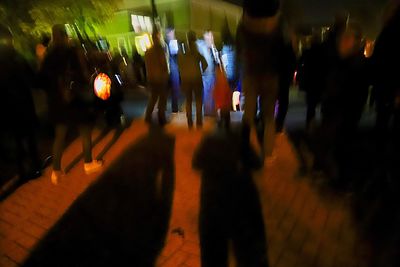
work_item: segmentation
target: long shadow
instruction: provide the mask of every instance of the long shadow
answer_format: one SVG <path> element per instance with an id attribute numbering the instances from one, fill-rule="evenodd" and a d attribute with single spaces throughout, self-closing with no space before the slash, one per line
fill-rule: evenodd
<path id="1" fill-rule="evenodd" d="M 193 158 L 193 167 L 202 173 L 199 225 L 200 233 L 202 267 L 216 266 L 221 267 L 228 266 L 228 251 L 231 243 L 238 266 L 250 267 L 255 266 L 259 267 L 268 266 L 266 238 L 260 200 L 255 184 L 253 183 L 251 171 L 261 167 L 261 163 L 254 151 L 242 151 L 240 134 L 219 130 L 203 139 Z"/>
<path id="2" fill-rule="evenodd" d="M 154 266 L 155 261 L 164 244 L 169 222 L 175 181 L 174 154 L 175 138 L 166 134 L 160 129 L 154 128 L 145 136 L 141 138 L 131 147 L 92 185 L 77 199 L 60 220 L 34 249 L 31 255 L 23 266 L 121 266 Z"/>

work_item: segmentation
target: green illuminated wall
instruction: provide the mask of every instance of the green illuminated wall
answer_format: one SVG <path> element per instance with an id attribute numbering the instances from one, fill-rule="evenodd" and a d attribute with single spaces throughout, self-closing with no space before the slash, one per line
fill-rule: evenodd
<path id="1" fill-rule="evenodd" d="M 121 33 L 125 33 L 131 31 L 130 15 L 128 11 L 124 10 L 125 11 L 120 11 L 115 13 L 115 14 L 111 20 L 106 22 L 105 24 L 100 27 L 99 28 L 99 33 L 104 36 L 116 34 Z"/>

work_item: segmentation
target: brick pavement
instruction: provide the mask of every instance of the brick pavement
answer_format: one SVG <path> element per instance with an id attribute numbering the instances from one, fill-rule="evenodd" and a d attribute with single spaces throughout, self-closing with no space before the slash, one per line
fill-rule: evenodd
<path id="1" fill-rule="evenodd" d="M 271 266 L 316 267 L 340 267 L 367 266 L 363 247 L 359 245 L 356 233 L 346 201 L 318 192 L 309 180 L 297 178 L 297 162 L 293 149 L 285 136 L 280 136 L 277 141 L 278 159 L 274 164 L 255 174 L 255 182 L 259 190 L 267 232 L 269 255 Z M 98 175 L 87 176 L 83 174 L 81 161 L 65 178 L 59 186 L 52 186 L 48 177 L 50 170 L 46 170 L 44 176 L 22 186 L 6 200 L 0 203 L 0 266 L 18 266 L 25 260 L 34 246 L 52 226 L 79 195 L 96 179 Z M 191 160 L 195 149 L 200 142 L 204 132 L 185 130 L 182 118 L 176 118 L 174 123 L 166 128 L 177 136 L 175 153 L 176 171 L 176 180 L 169 234 L 166 238 L 166 244 L 157 261 L 157 266 L 190 267 L 200 266 L 200 254 L 198 232 L 198 222 L 200 174 L 191 169 Z M 136 122 L 127 130 L 105 156 L 105 168 L 122 152 L 127 145 L 146 132 L 146 128 L 142 122 Z M 71 162 L 81 148 L 80 142 L 76 141 L 67 149 L 63 162 L 64 165 Z M 94 156 L 112 139 L 112 132 L 94 148 Z M 178 228 L 184 230 L 182 235 L 172 231 Z"/>

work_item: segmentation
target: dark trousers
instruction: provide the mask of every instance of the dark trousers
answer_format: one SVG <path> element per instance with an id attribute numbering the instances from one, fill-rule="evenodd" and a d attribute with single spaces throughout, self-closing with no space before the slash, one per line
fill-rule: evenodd
<path id="1" fill-rule="evenodd" d="M 30 178 L 26 177 L 41 169 L 39 156 L 37 147 L 37 143 L 34 132 L 33 130 L 29 130 L 23 133 L 18 132 L 14 133 L 15 140 L 16 144 L 16 159 L 17 169 L 18 173 L 21 178 Z M 26 160 L 30 161 L 29 162 L 29 170 L 25 166 Z"/>
<path id="2" fill-rule="evenodd" d="M 307 110 L 306 119 L 306 128 L 309 129 L 310 124 L 314 121 L 316 114 L 316 109 L 317 107 L 320 103 L 320 96 L 312 92 L 307 92 L 306 97 Z"/>
<path id="3" fill-rule="evenodd" d="M 158 102 L 158 118 L 160 125 L 162 125 L 166 123 L 166 117 L 165 113 L 166 109 L 168 93 L 168 85 L 166 84 L 150 84 L 149 86 L 151 90 L 151 94 L 147 107 L 145 117 L 145 121 L 147 122 L 151 122 L 152 118 L 152 114 L 154 110 L 154 108 L 157 102 Z"/>
<path id="4" fill-rule="evenodd" d="M 179 108 L 180 90 L 180 81 L 179 74 L 178 70 L 171 72 L 170 78 L 171 92 L 171 109 L 173 113 L 179 112 Z"/>
<path id="5" fill-rule="evenodd" d="M 69 126 L 64 123 L 60 124 L 57 124 L 55 128 L 55 139 L 53 147 L 53 170 L 57 171 L 61 171 L 61 164 L 62 154 L 64 149 L 65 141 L 68 131 Z M 84 163 L 88 163 L 92 162 L 92 154 L 91 127 L 87 125 L 79 125 L 79 129 L 82 140 L 82 145 L 84 156 Z"/>
<path id="6" fill-rule="evenodd" d="M 279 92 L 278 99 L 279 106 L 278 107 L 278 112 L 276 118 L 276 128 L 277 132 L 282 132 L 287 114 L 289 105 L 289 94 L 290 84 L 282 84 L 282 85 Z"/>
<path id="7" fill-rule="evenodd" d="M 376 129 L 381 138 L 382 137 L 383 137 L 389 133 L 390 125 L 391 120 L 393 119 L 393 132 L 395 133 L 399 133 L 400 131 L 400 107 L 394 107 L 393 105 L 377 104 Z"/>
<path id="8" fill-rule="evenodd" d="M 200 126 L 202 125 L 203 115 L 202 108 L 203 110 L 203 93 L 202 86 L 201 82 L 192 82 L 187 83 L 182 83 L 182 89 L 185 95 L 186 99 L 186 112 L 188 125 L 190 128 L 193 124 L 192 106 L 193 98 L 193 94 L 195 98 L 196 110 L 196 124 Z"/>

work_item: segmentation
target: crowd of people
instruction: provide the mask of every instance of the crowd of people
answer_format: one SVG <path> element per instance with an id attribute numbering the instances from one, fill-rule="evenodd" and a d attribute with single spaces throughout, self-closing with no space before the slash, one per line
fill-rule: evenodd
<path id="1" fill-rule="evenodd" d="M 392 140 L 395 147 L 399 147 L 400 122 L 400 81 L 397 77 L 399 57 L 400 4 L 395 4 L 386 15 L 383 29 L 376 40 L 374 53 L 370 58 L 363 55 L 365 46 L 362 25 L 350 19 L 348 14 L 338 15 L 327 37 L 315 36 L 310 47 L 306 48 L 300 56 L 284 29 L 278 0 L 265 1 L 244 1 L 244 12 L 236 33 L 236 42 L 231 35 L 224 40 L 221 51 L 217 51 L 212 31 L 206 29 L 202 39 L 198 39 L 195 32 L 189 31 L 186 35 L 186 41 L 182 46 L 177 42 L 174 29 L 167 29 L 165 39 L 156 27 L 152 35 L 153 46 L 144 54 L 144 59 L 136 52 L 133 57 L 134 65 L 124 76 L 135 75 L 134 81 L 145 82 L 150 94 L 144 120 L 152 125 L 153 113 L 157 103 L 159 125 L 164 126 L 167 122 L 167 103 L 170 96 L 172 114 L 180 111 L 180 94 L 184 95 L 188 128 L 193 129 L 192 105 L 194 100 L 196 108 L 196 127 L 201 128 L 203 124 L 203 116 L 217 117 L 218 124 L 230 131 L 230 112 L 237 109 L 236 102 L 231 100 L 235 91 L 240 91 L 244 97 L 244 110 L 241 128 L 241 145 L 239 153 L 244 159 L 254 157 L 251 147 L 251 134 L 254 129 L 258 130 L 263 162 L 267 164 L 276 158 L 274 147 L 276 134 L 283 131 L 285 119 L 289 106 L 289 92 L 295 72 L 299 89 L 305 92 L 307 109 L 305 128 L 315 143 L 314 169 L 322 171 L 330 178 L 339 179 L 343 178 L 341 167 L 346 160 L 348 146 L 357 136 L 357 130 L 371 89 L 376 108 L 376 137 L 383 150 L 388 139 Z M 84 159 L 84 170 L 87 174 L 101 170 L 102 161 L 93 159 L 91 132 L 94 119 L 92 89 L 84 90 L 100 66 L 92 62 L 108 62 L 98 55 L 93 56 L 69 39 L 64 25 L 54 25 L 51 38 L 45 36 L 36 48 L 37 58 L 36 71 L 32 68 L 13 46 L 13 35 L 6 26 L 0 26 L 0 83 L 3 100 L 0 110 L 3 125 L 16 140 L 18 171 L 22 180 L 40 176 L 41 166 L 35 139 L 35 129 L 37 122 L 33 100 L 30 90 L 35 87 L 43 88 L 47 94 L 50 121 L 54 127 L 53 166 L 51 181 L 56 185 L 62 176 L 61 161 L 67 133 L 71 125 L 78 126 L 81 135 Z M 107 65 L 118 73 L 120 64 L 126 63 L 127 53 L 121 50 Z M 265 256 L 260 254 L 254 266 L 267 266 Z M 316 122 L 317 106 L 321 106 L 322 121 Z M 111 96 L 121 102 L 121 94 Z M 29 159 L 29 167 L 24 163 Z"/>
<path id="2" fill-rule="evenodd" d="M 205 31 L 202 39 L 198 39 L 194 31 L 187 32 L 185 43 L 177 42 L 174 29 L 167 29 L 165 39 L 156 27 L 152 36 L 153 46 L 144 54 L 144 61 L 136 51 L 133 57 L 133 67 L 124 74 L 119 67 L 129 56 L 123 51 L 116 54 L 111 61 L 112 68 L 139 83 L 146 81 L 146 85 L 151 94 L 145 114 L 145 121 L 151 123 L 153 110 L 158 102 L 158 119 L 160 126 L 167 123 L 166 113 L 168 99 L 171 95 L 171 113 L 180 111 L 180 95 L 184 95 L 188 127 L 193 128 L 192 102 L 194 98 L 196 109 L 196 126 L 201 129 L 203 122 L 203 111 L 205 116 L 217 116 L 220 124 L 230 126 L 230 111 L 236 109 L 231 97 L 235 91 L 240 91 L 245 100 L 243 119 L 244 152 L 249 144 L 251 130 L 256 124 L 261 127 L 262 159 L 274 159 L 274 139 L 277 132 L 282 132 L 289 104 L 289 90 L 296 70 L 299 89 L 305 91 L 307 108 L 306 121 L 306 131 L 320 137 L 319 147 L 316 151 L 315 167 L 323 169 L 336 176 L 335 159 L 337 151 L 344 151 L 347 143 L 355 133 L 366 103 L 370 86 L 374 86 L 372 96 L 375 101 L 377 109 L 376 129 L 383 140 L 388 133 L 391 117 L 394 118 L 394 129 L 399 130 L 399 91 L 396 76 L 398 58 L 396 29 L 399 25 L 399 7 L 394 7 L 386 15 L 384 27 L 375 44 L 375 51 L 370 59 L 365 57 L 362 26 L 349 19 L 348 14 L 339 15 L 324 42 L 320 36 L 314 36 L 311 46 L 303 51 L 300 56 L 284 29 L 279 10 L 279 1 L 269 1 L 265 4 L 245 0 L 243 16 L 236 33 L 236 42 L 231 34 L 225 34 L 221 51 L 217 51 L 212 30 Z M 11 33 L 7 27 L 1 26 L 2 86 L 9 100 L 2 107 L 1 114 L 10 113 L 3 121 L 12 131 L 18 140 L 18 155 L 22 157 L 23 143 L 27 142 L 36 174 L 40 168 L 33 135 L 35 120 L 32 98 L 28 90 L 33 87 L 43 87 L 48 94 L 49 116 L 55 127 L 55 140 L 53 150 L 53 180 L 55 184 L 61 175 L 60 166 L 61 157 L 68 126 L 72 122 L 79 126 L 82 137 L 86 172 L 101 168 L 101 162 L 92 160 L 89 122 L 93 120 L 80 90 L 90 79 L 91 66 L 86 61 L 88 56 L 77 44 L 71 45 L 64 26 L 55 25 L 51 37 L 44 36 L 36 48 L 37 60 L 37 75 L 13 47 Z M 322 113 L 322 122 L 318 127 L 315 121 L 316 109 L 320 104 Z M 26 172 L 21 165 L 20 176 L 31 176 Z M 23 115 L 30 114 L 33 118 Z"/>

